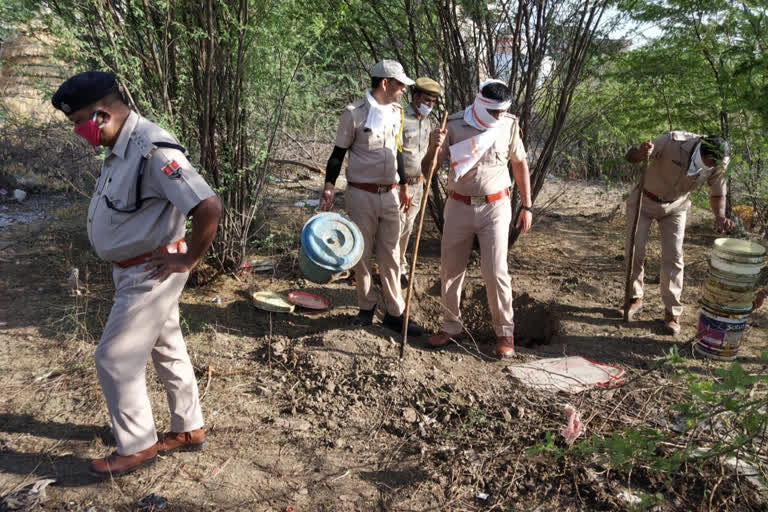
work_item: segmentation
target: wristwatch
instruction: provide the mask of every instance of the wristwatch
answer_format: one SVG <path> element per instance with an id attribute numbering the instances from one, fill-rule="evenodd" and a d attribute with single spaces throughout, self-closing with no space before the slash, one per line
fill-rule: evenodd
<path id="1" fill-rule="evenodd" d="M 532 213 L 532 208 L 528 206 L 523 205 L 520 207 L 524 210 L 526 210 Z"/>

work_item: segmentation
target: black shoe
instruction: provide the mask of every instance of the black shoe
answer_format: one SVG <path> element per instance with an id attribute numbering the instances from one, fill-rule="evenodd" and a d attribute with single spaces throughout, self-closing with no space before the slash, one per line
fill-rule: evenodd
<path id="1" fill-rule="evenodd" d="M 401 288 L 406 289 L 408 288 L 409 283 L 408 276 L 405 274 L 401 274 L 400 277 L 400 282 Z"/>
<path id="2" fill-rule="evenodd" d="M 404 319 L 403 315 L 396 317 L 387 313 L 383 319 L 382 324 L 386 327 L 391 329 L 399 333 L 402 333 L 403 323 Z M 425 333 L 424 329 L 413 320 L 409 319 L 408 328 L 408 336 L 423 336 Z"/>
<path id="3" fill-rule="evenodd" d="M 360 309 L 358 314 L 352 319 L 352 324 L 356 326 L 368 326 L 372 325 L 373 321 L 373 317 L 375 312 L 375 307 L 374 309 L 368 310 Z"/>

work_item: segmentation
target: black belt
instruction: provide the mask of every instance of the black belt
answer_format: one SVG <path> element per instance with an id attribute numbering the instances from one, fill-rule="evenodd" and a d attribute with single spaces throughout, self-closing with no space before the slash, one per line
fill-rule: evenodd
<path id="1" fill-rule="evenodd" d="M 661 204 L 666 204 L 674 202 L 675 201 L 670 201 L 664 200 L 652 193 L 647 190 L 648 189 L 643 188 L 642 192 L 645 196 L 654 201 Z"/>

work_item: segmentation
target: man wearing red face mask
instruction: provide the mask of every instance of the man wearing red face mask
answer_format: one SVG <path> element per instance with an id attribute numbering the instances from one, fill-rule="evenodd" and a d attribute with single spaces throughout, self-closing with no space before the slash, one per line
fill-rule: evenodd
<path id="1" fill-rule="evenodd" d="M 65 113 L 74 124 L 74 130 L 92 145 L 106 147 L 107 151 L 88 211 L 87 228 L 89 239 L 99 257 L 113 263 L 114 303 L 95 353 L 96 368 L 111 419 L 118 450 L 108 456 L 91 462 L 90 473 L 102 477 L 122 475 L 153 463 L 158 452 L 202 449 L 204 442 L 203 419 L 195 376 L 180 329 L 178 300 L 191 270 L 198 264 L 214 238 L 221 213 L 221 202 L 185 157 L 185 151 L 169 133 L 131 110 L 125 103 L 112 73 L 90 71 L 73 76 L 62 84 L 52 98 L 53 106 Z M 146 387 L 145 366 L 150 355 L 167 394 L 171 417 L 171 431 L 158 440 Z M 188 216 L 192 217 L 191 233 L 185 242 L 185 223 Z"/>

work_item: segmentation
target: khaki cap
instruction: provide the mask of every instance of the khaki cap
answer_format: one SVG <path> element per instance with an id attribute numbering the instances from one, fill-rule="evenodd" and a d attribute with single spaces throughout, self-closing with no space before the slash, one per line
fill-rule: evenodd
<path id="1" fill-rule="evenodd" d="M 414 89 L 417 91 L 422 91 L 437 96 L 441 96 L 441 87 L 439 83 L 427 77 L 418 77 L 415 82 Z"/>
<path id="2" fill-rule="evenodd" d="M 393 78 L 408 86 L 413 85 L 414 81 L 408 77 L 406 75 L 402 66 L 399 62 L 392 60 L 386 60 L 386 59 L 376 63 L 371 70 L 371 77 Z"/>

